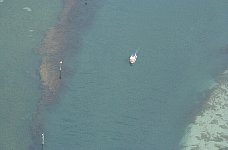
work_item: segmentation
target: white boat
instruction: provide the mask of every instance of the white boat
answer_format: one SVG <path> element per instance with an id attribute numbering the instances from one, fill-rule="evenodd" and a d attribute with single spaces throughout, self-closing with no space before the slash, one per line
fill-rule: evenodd
<path id="1" fill-rule="evenodd" d="M 133 64 L 136 62 L 137 58 L 137 53 L 136 52 L 134 53 L 130 56 L 129 61 L 132 65 Z"/>

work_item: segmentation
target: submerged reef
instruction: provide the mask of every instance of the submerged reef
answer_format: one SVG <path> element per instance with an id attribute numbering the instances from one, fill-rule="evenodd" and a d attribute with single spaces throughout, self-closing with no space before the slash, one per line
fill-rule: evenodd
<path id="1" fill-rule="evenodd" d="M 40 48 L 38 50 L 41 56 L 41 61 L 39 70 L 40 78 L 41 82 L 42 96 L 40 100 L 37 105 L 37 109 L 32 119 L 31 128 L 31 132 L 32 142 L 29 146 L 29 150 L 34 150 L 39 148 L 41 141 L 41 135 L 44 131 L 45 127 L 44 115 L 45 111 L 45 107 L 50 105 L 54 103 L 59 95 L 61 85 L 65 84 L 64 83 L 64 79 L 60 79 L 60 61 L 65 61 L 65 58 L 70 58 L 66 56 L 71 56 L 79 49 L 81 42 L 81 36 L 87 28 L 92 22 L 95 12 L 96 5 L 97 6 L 95 1 L 91 2 L 87 5 L 85 5 L 84 1 L 74 0 L 63 0 L 63 8 L 59 15 L 56 25 L 48 29 L 42 41 Z M 66 72 L 66 68 L 63 66 L 63 73 Z"/>
<path id="2" fill-rule="evenodd" d="M 49 29 L 45 37 L 41 46 L 40 50 L 39 50 L 42 57 L 42 61 L 40 67 L 40 76 L 42 84 L 43 94 L 43 101 L 47 100 L 51 101 L 58 91 L 60 85 L 59 72 L 59 64 L 60 60 L 62 60 L 63 56 L 61 55 L 66 46 L 66 36 L 68 29 L 69 22 L 69 18 L 71 11 L 75 8 L 76 4 L 76 0 L 65 0 L 65 5 L 60 17 L 59 21 L 57 25 Z"/>
<path id="3" fill-rule="evenodd" d="M 213 88 L 211 93 L 210 94 L 208 99 L 204 105 L 202 110 L 200 114 L 196 117 L 194 122 L 190 124 L 187 128 L 186 133 L 182 140 L 180 144 L 182 149 L 185 150 L 227 150 L 228 148 L 228 71 L 226 71 L 218 78 L 217 82 L 218 84 Z"/>
<path id="4" fill-rule="evenodd" d="M 57 25 L 50 28 L 49 29 L 46 34 L 40 47 L 39 50 L 41 57 L 41 61 L 39 73 L 40 73 L 41 84 L 42 92 L 42 97 L 37 106 L 37 109 L 32 119 L 31 130 L 32 143 L 30 144 L 28 150 L 40 149 L 38 148 L 41 142 L 41 135 L 44 131 L 43 111 L 45 106 L 53 102 L 54 102 L 60 87 L 61 81 L 59 77 L 59 63 L 63 58 L 62 52 L 66 49 L 66 36 L 69 29 L 69 17 L 71 12 L 75 9 L 77 0 L 64 0 L 64 6 L 62 11 L 59 16 L 59 19 Z"/>
<path id="5" fill-rule="evenodd" d="M 43 96 L 42 101 L 49 103 L 55 99 L 58 94 L 60 85 L 62 83 L 60 79 L 59 64 L 60 61 L 64 61 L 65 58 L 70 55 L 71 56 L 79 49 L 81 42 L 81 37 L 84 32 L 89 27 L 92 22 L 95 13 L 94 11 L 97 5 L 95 1 L 92 3 L 91 1 L 91 6 L 86 6 L 83 1 L 75 0 L 63 0 L 64 6 L 62 11 L 59 16 L 59 19 L 56 25 L 52 27 L 48 30 L 39 50 L 42 58 L 40 68 L 40 75 L 42 86 L 43 92 Z"/>

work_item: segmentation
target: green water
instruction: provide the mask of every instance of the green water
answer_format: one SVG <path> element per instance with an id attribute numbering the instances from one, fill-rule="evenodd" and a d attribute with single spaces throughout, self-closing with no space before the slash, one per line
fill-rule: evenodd
<path id="1" fill-rule="evenodd" d="M 163 0 L 124 0 L 88 1 L 86 6 L 83 1 L 78 1 L 78 7 L 71 13 L 67 35 L 68 45 L 64 45 L 65 49 L 59 55 L 64 55 L 62 76 L 60 92 L 55 103 L 42 107 L 42 113 L 45 137 L 44 149 L 57 150 L 67 149 L 72 150 L 99 150 L 103 149 L 112 150 L 152 150 L 176 150 L 183 135 L 185 128 L 204 100 L 198 97 L 213 83 L 214 77 L 220 73 L 228 63 L 220 52 L 221 48 L 226 48 L 228 35 L 228 24 L 226 15 L 228 8 L 226 1 L 185 1 L 177 0 L 173 1 Z M 31 138 L 31 129 L 32 119 L 37 112 L 37 106 L 40 102 L 42 95 L 39 73 L 39 68 L 41 57 L 37 51 L 48 28 L 56 24 L 62 5 L 62 1 L 57 0 L 50 2 L 42 0 L 35 2 L 25 0 L 15 3 L 6 0 L 0 4 L 0 27 L 1 31 L 0 40 L 0 84 L 0 149 L 7 150 L 15 149 L 20 150 L 28 149 L 28 145 L 34 142 Z M 137 64 L 129 66 L 128 58 L 135 49 L 139 49 Z M 40 149 L 42 145 L 37 145 L 36 149 Z"/>
<path id="2" fill-rule="evenodd" d="M 140 1 L 135 0 L 115 1 L 108 0 L 102 3 L 95 16 L 93 23 L 82 36 L 83 40 L 73 59 L 67 59 L 63 62 L 66 67 L 65 74 L 74 73 L 72 77 L 63 79 L 66 83 L 58 103 L 47 110 L 47 127 L 45 131 L 47 135 L 46 149 L 72 149 L 86 150 L 90 149 L 97 150 L 103 149 L 114 150 L 124 150 L 135 149 L 152 150 L 177 149 L 185 128 L 194 113 L 198 110 L 203 99 L 200 99 L 201 92 L 207 89 L 213 81 L 214 77 L 221 71 L 226 63 L 224 57 L 218 51 L 227 44 L 227 22 L 224 13 L 228 9 L 224 2 L 192 1 L 152 1 L 148 0 Z M 128 58 L 133 51 L 139 48 L 137 63 L 133 66 L 129 65 Z"/>
<path id="3" fill-rule="evenodd" d="M 56 23 L 58 11 L 61 9 L 59 0 L 55 0 L 55 5 L 43 0 L 38 1 L 34 3 L 34 2 L 27 0 L 22 0 L 17 2 L 7 1 L 0 3 L 0 27 L 1 31 L 0 40 L 0 51 L 1 55 L 0 64 L 0 96 L 0 149 L 5 150 L 23 150 L 27 149 L 30 142 L 31 142 L 30 131 L 30 126 L 32 117 L 35 112 L 37 103 L 41 97 L 39 75 L 39 56 L 37 50 L 40 44 L 42 38 L 48 27 Z M 32 11 L 25 10 L 24 7 L 30 7 Z"/>

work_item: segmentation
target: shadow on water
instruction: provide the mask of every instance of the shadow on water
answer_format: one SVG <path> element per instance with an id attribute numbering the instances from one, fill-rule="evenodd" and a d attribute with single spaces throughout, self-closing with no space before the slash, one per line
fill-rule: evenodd
<path id="1" fill-rule="evenodd" d="M 64 63 L 65 58 L 68 58 L 77 53 L 77 52 L 81 45 L 81 36 L 91 24 L 94 17 L 95 11 L 98 6 L 96 0 L 92 1 L 86 0 L 63 0 L 63 4 L 64 6 L 59 18 L 58 24 L 48 30 L 39 49 L 41 57 L 40 72 L 40 77 L 42 93 L 41 99 L 37 105 L 37 109 L 33 117 L 31 127 L 31 134 L 32 142 L 28 148 L 29 150 L 44 149 L 45 145 L 41 144 L 41 135 L 44 131 L 45 125 L 44 118 L 45 114 L 43 114 L 46 107 L 55 103 L 58 98 L 59 93 L 61 92 L 60 88 L 64 85 L 64 78 L 70 76 L 63 73 L 72 71 L 66 71 L 67 65 L 64 69 L 61 80 L 59 75 L 59 63 L 62 59 Z"/>

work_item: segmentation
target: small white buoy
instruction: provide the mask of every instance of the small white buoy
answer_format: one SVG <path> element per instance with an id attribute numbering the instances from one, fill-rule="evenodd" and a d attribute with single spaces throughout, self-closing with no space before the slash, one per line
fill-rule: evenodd
<path id="1" fill-rule="evenodd" d="M 44 133 L 41 134 L 42 138 L 42 145 L 44 145 Z"/>
<path id="2" fill-rule="evenodd" d="M 58 62 L 60 63 L 59 71 L 60 70 L 61 72 L 61 66 L 63 62 L 63 61 Z"/>
<path id="3" fill-rule="evenodd" d="M 62 65 L 63 61 L 60 61 L 59 64 L 59 79 L 61 79 L 61 75 Z"/>

